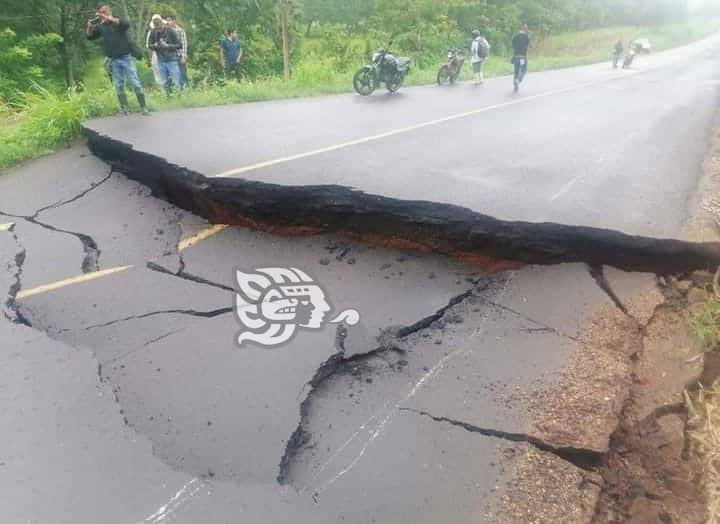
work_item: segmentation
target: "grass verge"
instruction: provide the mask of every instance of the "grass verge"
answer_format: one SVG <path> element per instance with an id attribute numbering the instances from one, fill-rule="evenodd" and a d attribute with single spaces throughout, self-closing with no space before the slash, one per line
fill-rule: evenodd
<path id="1" fill-rule="evenodd" d="M 702 466 L 702 488 L 706 503 L 706 524 L 720 524 L 720 380 L 709 389 L 700 389 L 697 394 L 685 394 L 689 417 L 689 426 L 693 428 L 688 433 L 692 447 L 700 459 Z"/>
<path id="2" fill-rule="evenodd" d="M 702 489 L 706 504 L 706 524 L 720 524 L 720 380 L 716 380 L 710 388 L 701 387 L 697 392 L 684 392 L 685 400 L 688 410 L 688 437 L 690 441 L 690 449 L 702 465 L 701 478 Z M 699 308 L 691 312 L 689 319 L 691 331 L 698 337 L 708 351 L 720 351 L 720 298 L 716 295 Z"/>
<path id="3" fill-rule="evenodd" d="M 26 95 L 23 106 L 12 112 L 0 105 L 0 171 L 26 160 L 50 153 L 65 146 L 78 137 L 82 122 L 88 118 L 111 115 L 117 112 L 115 97 L 107 80 L 102 73 L 94 76 L 83 92 L 71 92 L 59 95 L 38 89 Z M 223 86 L 197 87 L 167 100 L 157 89 L 149 93 L 151 108 L 161 110 L 249 102 L 347 92 L 351 89 L 352 72 L 336 72 L 329 64 L 316 57 L 307 57 L 296 66 L 292 80 L 287 83 L 277 77 L 252 81 L 230 82 Z M 601 62 L 609 59 L 610 51 L 615 40 L 622 37 L 626 42 L 638 36 L 648 37 L 657 51 L 686 44 L 704 37 L 720 29 L 720 20 L 693 20 L 688 23 L 650 27 L 615 27 L 557 35 L 540 42 L 533 51 L 531 66 L 533 71 L 539 71 Z M 487 78 L 512 73 L 508 58 L 495 56 L 488 60 L 485 70 Z M 437 68 L 414 69 L 408 79 L 409 86 L 435 83 Z M 471 75 L 466 66 L 464 79 Z"/>

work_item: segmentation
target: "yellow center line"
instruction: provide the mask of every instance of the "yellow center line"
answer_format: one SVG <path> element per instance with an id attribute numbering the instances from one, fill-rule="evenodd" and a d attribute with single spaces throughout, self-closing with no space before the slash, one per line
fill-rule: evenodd
<path id="1" fill-rule="evenodd" d="M 623 78 L 619 76 L 612 76 L 563 88 L 527 96 L 520 99 L 500 103 L 428 121 L 349 141 L 293 155 L 282 157 L 228 170 L 212 176 L 212 178 L 229 177 L 265 168 L 327 153 L 387 138 L 425 128 L 477 115 L 482 113 L 525 103 L 539 99 L 578 90 Z"/>
<path id="2" fill-rule="evenodd" d="M 112 268 L 100 271 L 89 273 L 48 284 L 39 286 L 28 290 L 21 290 L 17 295 L 16 299 L 23 299 L 53 291 L 59 289 L 76 284 L 87 282 L 105 277 L 114 274 L 126 271 L 134 267 L 131 265 Z"/>
<path id="3" fill-rule="evenodd" d="M 227 225 L 215 225 L 205 229 L 188 238 L 182 240 L 178 245 L 178 250 L 181 252 L 189 248 L 206 239 L 219 233 L 228 227 Z"/>
<path id="4" fill-rule="evenodd" d="M 132 269 L 134 265 L 116 267 L 72 277 L 18 292 L 16 299 L 23 299 L 61 289 L 70 286 L 92 281 Z M 214 225 L 199 232 L 179 242 L 177 250 L 181 252 L 219 233 L 229 226 L 224 225 Z M 2 226 L 0 226 L 0 231 L 2 231 Z"/>
<path id="5" fill-rule="evenodd" d="M 0 224 L 0 232 L 8 231 L 12 229 L 13 228 L 15 224 L 11 222 L 12 223 L 8 223 Z"/>

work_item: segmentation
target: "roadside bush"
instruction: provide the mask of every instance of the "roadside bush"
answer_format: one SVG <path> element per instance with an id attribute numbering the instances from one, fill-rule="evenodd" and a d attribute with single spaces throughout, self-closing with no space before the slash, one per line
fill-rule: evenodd
<path id="1" fill-rule="evenodd" d="M 0 100 L 14 103 L 22 99 L 22 93 L 34 85 L 42 84 L 46 87 L 50 87 L 53 83 L 47 76 L 47 66 L 53 63 L 43 59 L 49 54 L 48 50 L 62 40 L 57 34 L 43 34 L 33 35 L 21 41 L 13 30 L 6 28 L 0 31 Z"/>
<path id="2" fill-rule="evenodd" d="M 302 87 L 312 87 L 320 85 L 328 85 L 332 84 L 336 81 L 337 75 L 333 60 L 312 57 L 308 59 L 302 60 L 295 66 L 292 78 L 295 84 Z"/>

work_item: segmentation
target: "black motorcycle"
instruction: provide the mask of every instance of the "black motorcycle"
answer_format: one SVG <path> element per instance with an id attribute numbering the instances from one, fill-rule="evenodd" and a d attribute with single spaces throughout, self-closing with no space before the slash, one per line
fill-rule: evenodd
<path id="1" fill-rule="evenodd" d="M 364 66 L 354 75 L 353 82 L 354 88 L 357 93 L 364 96 L 370 95 L 378 88 L 381 83 L 384 83 L 388 91 L 392 93 L 396 92 L 402 85 L 406 76 L 409 72 L 411 60 L 405 57 L 396 57 L 382 48 L 373 54 L 372 63 Z"/>
<path id="2" fill-rule="evenodd" d="M 452 49 L 448 51 L 446 62 L 440 67 L 437 76 L 437 85 L 452 84 L 456 82 L 463 68 L 465 58 L 463 53 L 460 50 Z"/>

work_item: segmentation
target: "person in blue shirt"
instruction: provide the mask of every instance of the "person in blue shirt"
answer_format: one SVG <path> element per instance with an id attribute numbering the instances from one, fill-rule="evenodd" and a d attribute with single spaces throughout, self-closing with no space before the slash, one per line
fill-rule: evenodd
<path id="1" fill-rule="evenodd" d="M 220 51 L 221 59 L 226 77 L 231 76 L 237 78 L 239 71 L 239 63 L 243 52 L 241 42 L 238 40 L 236 31 L 232 29 L 228 29 L 225 36 L 220 39 Z"/>

